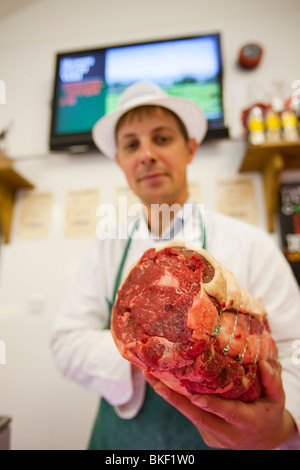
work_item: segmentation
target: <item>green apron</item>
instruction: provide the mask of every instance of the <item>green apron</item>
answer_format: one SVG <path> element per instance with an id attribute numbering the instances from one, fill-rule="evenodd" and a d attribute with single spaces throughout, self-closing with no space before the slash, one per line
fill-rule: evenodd
<path id="1" fill-rule="evenodd" d="M 142 407 L 137 416 L 129 420 L 120 418 L 115 412 L 112 406 L 103 398 L 101 398 L 99 409 L 94 425 L 88 448 L 90 450 L 213 450 L 205 444 L 195 426 L 181 413 L 157 394 L 147 383 L 145 399 Z M 121 281 L 122 273 L 123 269 L 131 243 L 133 234 L 139 222 L 138 219 L 129 237 L 126 245 L 116 278 L 112 300 L 108 302 L 111 311 L 117 291 Z M 202 245 L 205 249 L 204 229 L 201 214 L 200 215 L 201 233 L 203 238 Z"/>

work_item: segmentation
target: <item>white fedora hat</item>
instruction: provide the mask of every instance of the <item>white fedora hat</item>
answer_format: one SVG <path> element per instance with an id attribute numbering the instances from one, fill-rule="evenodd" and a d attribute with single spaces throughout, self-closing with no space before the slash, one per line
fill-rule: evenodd
<path id="1" fill-rule="evenodd" d="M 168 109 L 177 115 L 185 125 L 189 138 L 195 138 L 199 145 L 205 136 L 207 129 L 207 121 L 203 112 L 196 104 L 183 98 L 170 96 L 164 90 L 154 83 L 142 81 L 143 82 L 137 82 L 130 86 L 122 93 L 117 110 L 104 116 L 95 123 L 92 132 L 92 137 L 99 150 L 107 156 L 113 159 L 116 153 L 115 128 L 121 116 L 130 110 L 145 105 L 157 105 Z"/>

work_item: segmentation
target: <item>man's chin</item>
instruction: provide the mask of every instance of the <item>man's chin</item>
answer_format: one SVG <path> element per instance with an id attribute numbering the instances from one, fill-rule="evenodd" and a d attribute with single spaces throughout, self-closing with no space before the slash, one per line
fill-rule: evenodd
<path id="1" fill-rule="evenodd" d="M 160 192 L 159 194 L 153 194 L 153 191 L 150 197 L 150 195 L 145 195 L 139 196 L 140 199 L 142 203 L 149 207 L 153 205 L 159 205 L 166 204 L 171 205 L 176 202 L 176 198 L 172 195 L 168 193 L 164 193 Z"/>

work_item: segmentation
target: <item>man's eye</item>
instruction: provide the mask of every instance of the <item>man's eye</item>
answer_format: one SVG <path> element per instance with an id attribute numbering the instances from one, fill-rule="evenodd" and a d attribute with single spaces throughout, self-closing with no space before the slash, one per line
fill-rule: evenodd
<path id="1" fill-rule="evenodd" d="M 167 136 L 159 135 L 161 136 L 158 136 L 155 138 L 156 142 L 160 144 L 164 144 L 168 142 L 169 142 L 170 138 Z"/>
<path id="2" fill-rule="evenodd" d="M 130 151 L 136 149 L 138 145 L 138 142 L 136 141 L 131 141 L 127 143 L 126 143 L 124 147 L 125 147 L 126 150 Z"/>

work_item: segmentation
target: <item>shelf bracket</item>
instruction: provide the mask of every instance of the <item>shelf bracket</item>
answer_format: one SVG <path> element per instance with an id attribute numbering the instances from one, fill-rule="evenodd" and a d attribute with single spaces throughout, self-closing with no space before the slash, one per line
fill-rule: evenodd
<path id="1" fill-rule="evenodd" d="M 35 186 L 16 171 L 13 166 L 13 161 L 0 153 L 0 224 L 1 228 L 0 235 L 3 231 L 4 243 L 9 243 L 10 239 L 10 233 L 16 194 L 19 189 L 26 188 L 31 190 Z"/>
<path id="2" fill-rule="evenodd" d="M 269 232 L 274 232 L 274 217 L 278 206 L 279 188 L 279 180 L 281 172 L 284 170 L 285 165 L 283 156 L 279 153 L 275 153 L 266 160 L 265 164 L 262 169 L 264 189 L 266 207 L 267 225 Z"/>

